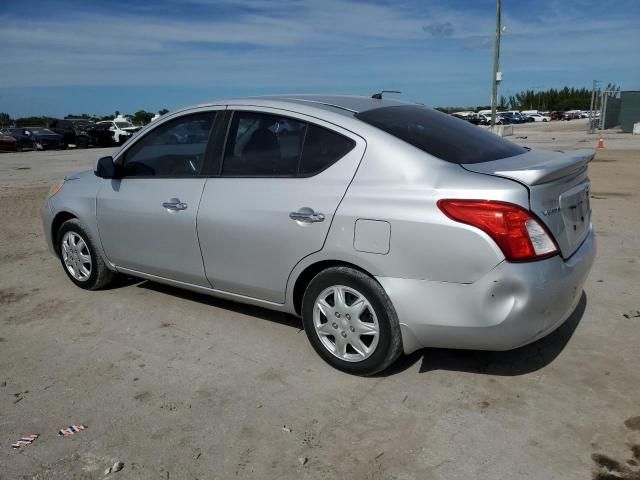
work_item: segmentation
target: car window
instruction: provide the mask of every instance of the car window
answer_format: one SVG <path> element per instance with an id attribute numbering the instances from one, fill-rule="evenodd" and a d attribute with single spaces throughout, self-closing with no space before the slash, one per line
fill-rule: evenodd
<path id="1" fill-rule="evenodd" d="M 223 176 L 296 176 L 306 130 L 307 123 L 276 115 L 241 111 L 233 114 L 227 138 L 222 171 Z"/>
<path id="2" fill-rule="evenodd" d="M 324 170 L 341 158 L 356 146 L 354 141 L 340 134 L 322 127 L 298 120 L 271 114 L 241 111 L 233 114 L 227 137 L 222 170 L 222 176 L 277 177 L 293 177 L 314 175 Z"/>
<path id="3" fill-rule="evenodd" d="M 314 125 L 309 125 L 306 136 L 299 170 L 299 174 L 305 176 L 314 175 L 327 168 L 341 158 L 347 153 L 354 148 L 355 142 L 351 139 L 330 130 Z"/>
<path id="4" fill-rule="evenodd" d="M 184 116 L 163 124 L 150 131 L 125 152 L 123 164 L 123 176 L 128 177 L 144 176 L 149 177 L 157 176 L 164 177 L 190 177 L 198 174 L 203 163 L 212 124 L 215 116 L 215 111 Z"/>
<path id="5" fill-rule="evenodd" d="M 449 162 L 461 164 L 481 163 L 519 155 L 527 152 L 527 150 L 479 127 L 432 109 L 416 105 L 385 107 L 364 111 L 354 115 L 359 119 L 384 131 L 436 157 Z"/>

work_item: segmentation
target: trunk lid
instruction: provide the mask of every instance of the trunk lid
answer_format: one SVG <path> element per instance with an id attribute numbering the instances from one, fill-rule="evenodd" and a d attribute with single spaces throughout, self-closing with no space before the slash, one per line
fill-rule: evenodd
<path id="1" fill-rule="evenodd" d="M 554 236 L 563 258 L 569 258 L 582 243 L 589 233 L 591 212 L 589 197 L 590 183 L 587 173 L 587 164 L 594 158 L 595 152 L 592 148 L 572 151 L 555 151 L 531 150 L 521 155 L 488 162 L 462 165 L 465 169 L 473 172 L 511 179 L 525 185 L 529 191 L 530 208 L 540 219 Z"/>

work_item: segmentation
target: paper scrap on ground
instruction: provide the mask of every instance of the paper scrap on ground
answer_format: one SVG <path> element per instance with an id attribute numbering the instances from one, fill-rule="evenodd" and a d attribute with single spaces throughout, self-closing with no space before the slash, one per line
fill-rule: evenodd
<path id="1" fill-rule="evenodd" d="M 15 449 L 19 449 L 30 445 L 41 435 L 37 434 L 29 434 L 31 435 L 26 435 L 21 438 L 16 442 L 11 445 L 11 447 Z"/>
<path id="2" fill-rule="evenodd" d="M 64 437 L 73 435 L 78 432 L 85 430 L 87 426 L 83 424 L 79 424 L 77 425 L 72 425 L 66 428 L 61 429 L 58 433 L 59 436 L 64 436 Z"/>

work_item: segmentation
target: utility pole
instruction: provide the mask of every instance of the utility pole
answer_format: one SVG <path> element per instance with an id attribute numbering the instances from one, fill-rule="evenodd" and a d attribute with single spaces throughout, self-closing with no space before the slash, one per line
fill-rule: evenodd
<path id="1" fill-rule="evenodd" d="M 604 130 L 606 113 L 607 109 L 608 98 L 610 94 L 610 90 L 606 90 L 602 92 L 602 98 L 601 113 L 600 117 L 599 126 L 600 131 Z"/>
<path id="2" fill-rule="evenodd" d="M 595 107 L 595 103 L 594 105 L 596 98 L 595 96 L 596 92 L 596 88 L 598 81 L 594 79 L 593 83 L 591 99 L 589 114 L 589 121 L 587 129 L 587 133 L 591 133 L 590 134 L 594 133 L 594 131 L 593 118 L 594 118 L 593 114 Z"/>
<path id="3" fill-rule="evenodd" d="M 494 47 L 494 58 L 492 78 L 491 116 L 491 126 L 493 130 L 496 123 L 497 95 L 498 91 L 499 59 L 500 42 L 501 32 L 501 0 L 497 0 L 496 25 L 496 35 Z"/>

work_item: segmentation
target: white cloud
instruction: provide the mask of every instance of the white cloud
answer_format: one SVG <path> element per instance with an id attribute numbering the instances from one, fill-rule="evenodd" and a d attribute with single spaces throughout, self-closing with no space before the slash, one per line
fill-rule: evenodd
<path id="1" fill-rule="evenodd" d="M 417 87 L 444 82 L 483 80 L 489 74 L 494 23 L 492 8 L 481 14 L 459 8 L 452 2 L 418 2 L 413 5 L 400 3 L 385 5 L 343 0 L 281 0 L 268 8 L 258 0 L 190 0 L 213 13 L 198 18 L 170 17 L 160 7 L 143 12 L 139 9 L 100 15 L 79 9 L 51 18 L 16 17 L 6 13 L 0 17 L 0 55 L 3 65 L 0 87 L 62 85 L 197 85 L 305 89 L 329 85 L 346 89 L 358 85 L 389 85 L 410 84 Z M 594 61 L 613 70 L 619 65 L 639 69 L 638 60 L 625 52 L 637 37 L 636 18 L 588 19 L 572 20 L 577 13 L 551 2 L 548 15 L 521 19 L 505 12 L 505 23 L 510 28 L 503 41 L 503 67 L 514 72 L 552 72 L 560 79 L 562 69 L 589 72 Z M 215 13 L 221 6 L 234 7 L 238 13 L 223 16 Z M 616 32 L 602 42 L 602 31 Z M 172 8 L 178 11 L 184 5 L 176 1 Z M 596 52 L 605 58 L 595 59 Z"/>

